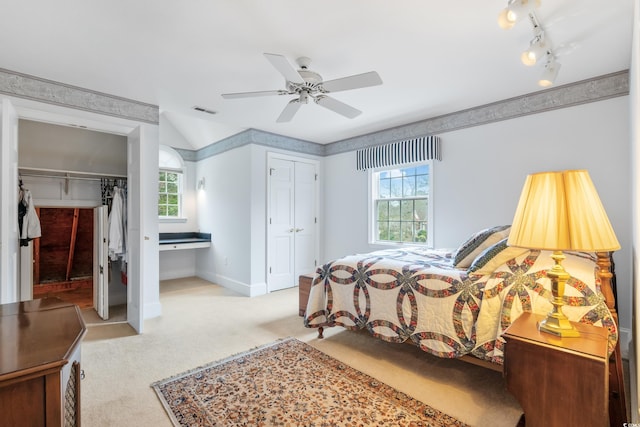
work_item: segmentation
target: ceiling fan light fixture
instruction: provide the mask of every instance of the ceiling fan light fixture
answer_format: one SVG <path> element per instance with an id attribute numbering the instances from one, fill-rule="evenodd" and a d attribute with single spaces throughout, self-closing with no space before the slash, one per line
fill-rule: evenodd
<path id="1" fill-rule="evenodd" d="M 548 87 L 553 85 L 557 76 L 559 70 L 561 66 L 561 64 L 555 61 L 554 57 L 550 57 L 547 61 L 544 66 L 544 70 L 538 81 L 538 84 L 543 87 Z"/>
<path id="2" fill-rule="evenodd" d="M 363 112 L 324 94 L 334 92 L 357 89 L 383 84 L 381 78 L 375 71 L 324 81 L 321 75 L 309 69 L 311 59 L 307 57 L 299 57 L 296 62 L 300 69 L 295 69 L 283 55 L 265 53 L 264 55 L 273 66 L 285 79 L 286 90 L 274 90 L 251 92 L 225 93 L 221 96 L 226 99 L 232 99 L 278 95 L 293 95 L 297 97 L 290 100 L 275 122 L 282 123 L 291 121 L 302 104 L 309 104 L 309 97 L 317 104 L 325 108 L 348 118 L 354 118 Z"/>

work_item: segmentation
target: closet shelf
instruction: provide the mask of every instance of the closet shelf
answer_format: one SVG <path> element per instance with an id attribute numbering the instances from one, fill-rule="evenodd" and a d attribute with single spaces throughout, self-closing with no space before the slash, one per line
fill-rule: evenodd
<path id="1" fill-rule="evenodd" d="M 114 179 L 126 179 L 127 175 L 88 172 L 64 170 L 26 167 L 19 167 L 19 173 L 21 176 L 25 176 L 49 178 L 74 179 L 75 180 L 99 180 L 103 178 Z"/>

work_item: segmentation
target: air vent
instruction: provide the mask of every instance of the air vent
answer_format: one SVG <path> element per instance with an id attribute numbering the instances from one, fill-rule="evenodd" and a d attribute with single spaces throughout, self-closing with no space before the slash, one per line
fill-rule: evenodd
<path id="1" fill-rule="evenodd" d="M 207 113 L 212 115 L 216 114 L 216 112 L 212 110 L 207 109 L 203 107 L 198 106 L 194 106 L 193 109 L 196 111 Z"/>

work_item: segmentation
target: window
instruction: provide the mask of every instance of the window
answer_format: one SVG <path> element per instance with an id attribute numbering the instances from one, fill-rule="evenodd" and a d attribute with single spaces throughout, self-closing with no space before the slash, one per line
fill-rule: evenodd
<path id="1" fill-rule="evenodd" d="M 432 220 L 433 214 L 431 193 L 432 173 L 432 163 L 428 162 L 395 169 L 376 169 L 370 172 L 372 194 L 370 211 L 372 243 L 404 243 L 432 245 Z"/>
<path id="2" fill-rule="evenodd" d="M 177 218 L 181 217 L 181 182 L 182 175 L 181 173 L 164 170 L 160 170 L 159 175 L 159 192 L 158 213 L 159 217 Z"/>
<path id="3" fill-rule="evenodd" d="M 158 200 L 158 215 L 160 219 L 182 219 L 182 204 L 183 182 L 183 162 L 181 156 L 176 151 L 169 147 L 161 146 L 159 152 L 159 168 L 158 191 L 159 195 Z"/>

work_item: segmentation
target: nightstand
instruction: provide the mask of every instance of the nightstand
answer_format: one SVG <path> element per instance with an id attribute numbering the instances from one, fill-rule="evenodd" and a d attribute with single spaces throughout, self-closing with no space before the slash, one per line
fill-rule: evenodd
<path id="1" fill-rule="evenodd" d="M 304 316 L 309 296 L 311 286 L 314 275 L 305 274 L 300 276 L 299 277 L 299 316 Z"/>
<path id="2" fill-rule="evenodd" d="M 506 341 L 505 352 L 504 375 L 507 389 L 515 396 L 523 408 L 527 427 L 580 426 L 609 426 L 609 373 L 606 329 L 599 327 L 578 323 L 574 323 L 581 335 L 577 338 L 562 338 L 538 331 L 538 324 L 545 316 L 524 313 L 502 334 Z"/>

